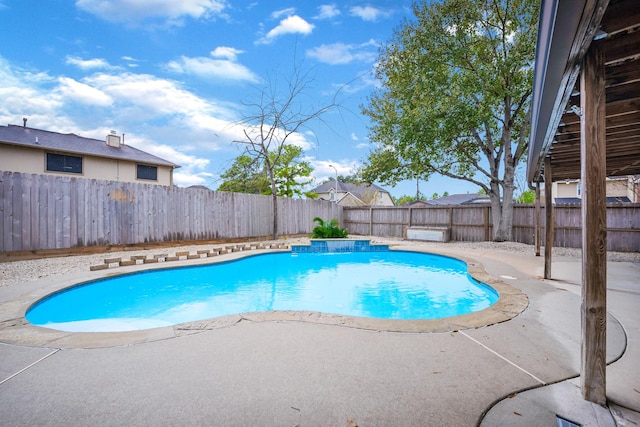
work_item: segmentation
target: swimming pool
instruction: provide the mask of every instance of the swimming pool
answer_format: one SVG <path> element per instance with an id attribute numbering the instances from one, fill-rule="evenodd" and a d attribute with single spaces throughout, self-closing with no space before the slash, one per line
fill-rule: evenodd
<path id="1" fill-rule="evenodd" d="M 443 256 L 405 251 L 326 253 L 296 253 L 284 252 L 251 256 L 237 260 L 214 264 L 147 271 L 94 281 L 58 292 L 36 302 L 26 313 L 26 319 L 33 324 L 63 331 L 125 331 L 146 329 L 241 313 L 279 310 L 310 311 L 360 317 L 405 320 L 446 318 L 483 310 L 496 302 L 499 297 L 496 291 L 470 277 L 465 262 Z"/>

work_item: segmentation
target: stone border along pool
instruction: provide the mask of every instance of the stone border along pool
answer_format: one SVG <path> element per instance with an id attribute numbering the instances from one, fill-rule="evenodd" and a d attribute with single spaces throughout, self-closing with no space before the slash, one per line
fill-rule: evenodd
<path id="1" fill-rule="evenodd" d="M 487 326 L 507 321 L 521 314 L 528 307 L 528 298 L 521 290 L 488 274 L 478 262 L 470 258 L 455 256 L 467 264 L 468 272 L 473 278 L 490 286 L 499 294 L 499 300 L 491 306 L 478 312 L 441 319 L 425 320 L 391 320 L 349 316 L 306 311 L 272 311 L 237 314 L 151 329 L 122 332 L 65 332 L 32 325 L 25 318 L 26 310 L 38 300 L 47 295 L 68 287 L 116 275 L 146 270 L 165 268 L 174 268 L 175 264 L 165 265 L 166 260 L 126 264 L 118 268 L 118 274 L 109 266 L 115 264 L 120 266 L 120 262 L 106 263 L 101 269 L 63 277 L 41 279 L 42 285 L 37 290 L 25 294 L 12 301 L 0 304 L 0 342 L 22 345 L 59 348 L 97 348 L 129 345 L 178 337 L 214 329 L 230 327 L 242 321 L 261 322 L 308 322 L 378 331 L 416 333 L 444 333 Z M 271 252 L 291 252 L 291 246 L 282 243 L 263 245 L 252 243 L 219 249 L 214 257 L 215 250 L 195 254 L 190 257 L 182 253 L 174 255 L 180 259 L 189 260 L 189 266 L 219 263 Z M 417 247 L 402 245 L 398 250 L 452 257 Z M 384 250 L 396 250 L 392 244 Z"/>

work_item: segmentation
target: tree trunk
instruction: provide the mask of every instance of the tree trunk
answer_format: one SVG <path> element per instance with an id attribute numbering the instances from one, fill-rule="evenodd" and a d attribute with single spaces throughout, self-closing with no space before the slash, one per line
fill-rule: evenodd
<path id="1" fill-rule="evenodd" d="M 505 195 L 501 208 L 501 211 L 499 215 L 498 224 L 494 223 L 493 232 L 493 240 L 497 242 L 512 241 L 513 217 L 513 199 L 507 199 Z"/>
<path id="2" fill-rule="evenodd" d="M 278 211 L 277 196 L 274 190 L 272 197 L 273 207 L 273 230 L 272 237 L 275 241 L 278 237 Z"/>
<path id="3" fill-rule="evenodd" d="M 500 193 L 498 184 L 492 184 L 489 198 L 491 201 L 491 217 L 493 224 L 493 242 L 510 242 L 513 238 L 513 194 L 514 188 L 512 176 L 510 185 L 508 179 L 505 175 L 504 194 L 500 201 Z"/>

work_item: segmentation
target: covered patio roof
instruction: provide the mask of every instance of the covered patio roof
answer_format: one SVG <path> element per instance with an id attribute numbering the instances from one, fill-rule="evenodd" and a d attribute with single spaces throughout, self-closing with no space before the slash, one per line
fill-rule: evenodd
<path id="1" fill-rule="evenodd" d="M 552 248 L 555 237 L 551 182 L 568 179 L 580 179 L 582 184 L 581 209 L 582 253 L 582 310 L 581 386 L 584 399 L 606 406 L 606 365 L 607 259 L 606 176 L 640 175 L 640 0 L 543 0 L 541 6 L 533 93 L 531 130 L 527 174 L 527 181 L 536 183 L 536 205 L 539 206 L 539 181 L 545 181 L 545 279 L 551 279 Z M 536 231 L 537 247 L 540 233 Z"/>
<path id="2" fill-rule="evenodd" d="M 580 178 L 580 100 L 579 77 L 584 56 L 591 45 L 597 45 L 604 52 L 606 104 L 606 176 L 616 176 L 640 174 L 640 0 L 542 0 L 536 59 L 527 177 L 529 182 L 543 181 L 544 158 L 549 157 L 554 181 Z"/>

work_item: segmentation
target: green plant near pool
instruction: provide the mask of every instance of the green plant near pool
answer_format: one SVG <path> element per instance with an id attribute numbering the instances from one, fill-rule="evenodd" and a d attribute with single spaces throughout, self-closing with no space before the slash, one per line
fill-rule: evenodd
<path id="1" fill-rule="evenodd" d="M 326 221 L 318 217 L 314 217 L 313 221 L 319 224 L 312 230 L 311 238 L 346 238 L 348 234 L 346 229 L 338 227 L 338 223 L 337 219 L 333 219 Z"/>

